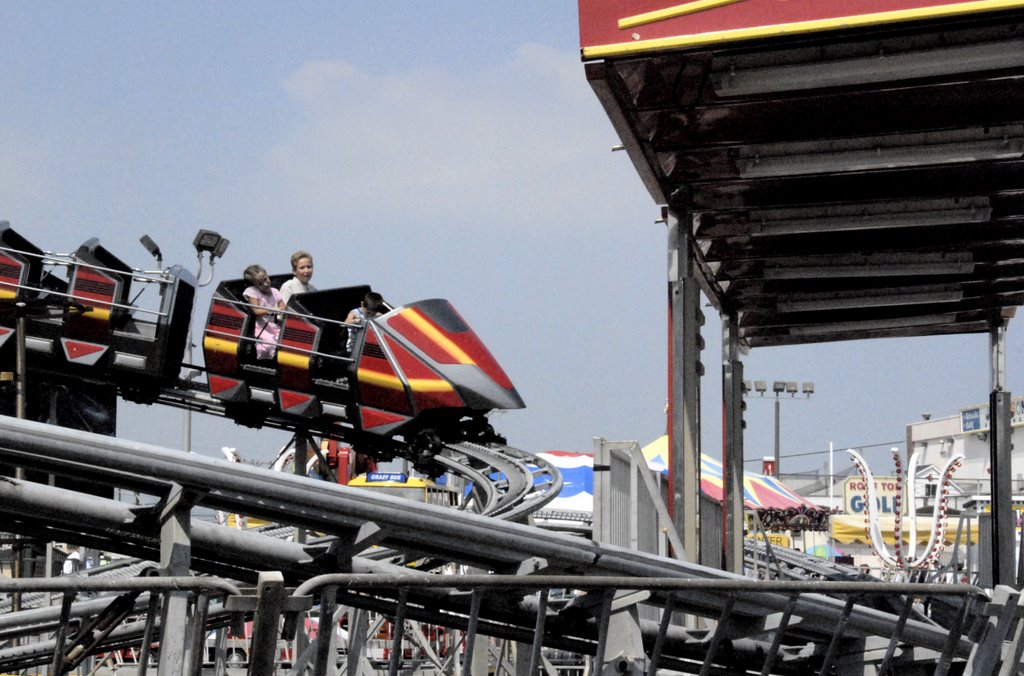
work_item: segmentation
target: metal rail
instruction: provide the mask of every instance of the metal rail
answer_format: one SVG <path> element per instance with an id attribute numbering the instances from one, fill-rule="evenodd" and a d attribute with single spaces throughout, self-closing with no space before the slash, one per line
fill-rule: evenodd
<path id="1" fill-rule="evenodd" d="M 295 580 L 307 579 L 332 568 L 355 566 L 359 553 L 374 545 L 409 553 L 410 560 L 424 556 L 491 571 L 554 574 L 568 572 L 596 576 L 690 579 L 693 587 L 674 597 L 674 608 L 718 621 L 728 614 L 734 635 L 761 635 L 772 617 L 787 610 L 801 619 L 796 635 L 800 641 L 829 645 L 835 627 L 843 626 L 843 640 L 866 636 L 891 637 L 898 630 L 898 616 L 820 594 L 802 593 L 791 608 L 791 593 L 771 586 L 752 587 L 731 602 L 715 584 L 749 584 L 746 578 L 692 564 L 535 529 L 516 523 L 405 501 L 344 487 L 127 441 L 13 419 L 1 419 L 0 424 L 0 461 L 29 468 L 71 473 L 113 485 L 139 486 L 162 499 L 150 510 L 132 511 L 129 507 L 48 487 L 17 482 L 0 482 L 0 495 L 15 532 L 60 532 L 71 542 L 83 535 L 102 539 L 113 552 L 148 550 L 153 560 L 161 554 L 161 527 L 169 516 L 198 504 L 290 524 L 335 536 L 338 544 L 304 552 L 305 561 L 295 561 L 290 547 L 256 545 L 225 528 L 220 534 L 191 523 L 192 570 L 218 572 L 228 569 L 245 578 L 273 564 Z M 903 642 L 940 653 L 951 637 L 948 629 L 911 620 L 899 631 Z M 394 589 L 388 602 L 385 597 L 348 600 L 371 610 L 394 607 Z M 555 640 L 567 626 L 548 622 L 544 633 Z M 669 592 L 653 591 L 650 602 L 662 605 Z M 961 657 L 971 644 L 961 639 L 953 655 Z"/>
<path id="2" fill-rule="evenodd" d="M 528 452 L 498 443 L 483 444 L 470 442 L 453 442 L 443 444 L 443 451 L 434 457 L 436 464 L 459 476 L 474 488 L 469 511 L 510 520 L 520 520 L 541 508 L 556 497 L 562 486 L 562 478 L 556 467 L 546 460 Z M 164 387 L 156 400 L 160 404 L 222 417 L 230 417 L 225 404 L 191 382 L 181 380 L 173 387 Z M 262 422 L 265 427 L 295 432 L 296 421 L 269 413 Z M 329 429 L 317 429 L 316 433 L 345 442 L 352 432 L 352 426 L 340 423 Z M 184 365 L 188 368 L 203 370 L 198 366 Z"/>
<path id="3" fill-rule="evenodd" d="M 863 576 L 856 567 L 839 564 L 797 551 L 781 547 L 771 547 L 763 542 L 748 538 L 744 542 L 744 553 L 747 566 L 754 570 L 781 571 L 780 575 L 794 580 L 807 579 L 824 579 L 836 581 L 845 581 L 860 580 Z"/>
<path id="4" fill-rule="evenodd" d="M 829 673 L 841 655 L 834 648 L 841 643 L 863 643 L 863 632 L 844 636 L 855 617 L 855 598 L 893 595 L 911 601 L 916 592 L 958 598 L 964 618 L 972 604 L 988 600 L 981 589 L 964 585 L 853 582 L 828 584 L 831 592 L 845 597 L 845 613 L 831 628 L 828 653 L 799 651 L 799 637 L 810 619 L 792 611 L 817 595 L 822 584 L 809 582 L 761 582 L 747 579 L 713 580 L 566 575 L 418 575 L 405 572 L 391 574 L 331 574 L 312 577 L 290 592 L 281 585 L 281 576 L 263 575 L 257 588 L 237 588 L 222 580 L 206 578 L 142 578 L 85 585 L 81 579 L 66 577 L 43 583 L 30 580 L 14 580 L 1 591 L 62 590 L 66 597 L 92 587 L 116 591 L 146 590 L 152 597 L 163 597 L 187 588 L 201 594 L 192 603 L 200 632 L 230 622 L 229 613 L 255 610 L 257 617 L 249 664 L 272 664 L 278 635 L 294 640 L 298 626 L 297 617 L 318 599 L 322 617 L 335 617 L 339 603 L 371 609 L 392 618 L 398 628 L 408 620 L 440 624 L 464 632 L 457 643 L 464 646 L 463 665 L 470 665 L 477 632 L 528 644 L 534 663 L 541 658 L 541 648 L 559 649 L 592 656 L 599 665 L 623 646 L 616 635 L 616 620 L 635 603 L 613 604 L 614 599 L 632 596 L 663 609 L 666 619 L 680 599 L 694 592 L 712 590 L 727 600 L 714 633 L 686 631 L 666 621 L 636 623 L 645 651 L 638 656 L 616 652 L 613 659 L 630 670 L 632 661 L 649 662 L 649 673 L 656 673 L 658 665 L 689 673 L 711 673 L 711 668 L 760 669 L 762 674 Z M 939 666 L 969 659 L 966 673 L 991 674 L 1016 619 L 1017 592 L 1002 590 L 997 604 L 982 612 L 989 620 L 976 643 L 959 638 L 965 627 L 960 623 L 937 650 Z M 720 637 L 741 627 L 744 620 L 735 614 L 736 609 L 755 602 L 766 593 L 783 594 L 788 600 L 787 612 L 768 632 L 776 637 L 772 647 L 733 636 L 728 654 L 720 650 Z M 90 648 L 99 652 L 140 639 L 148 628 L 160 625 L 155 612 L 161 603 L 151 603 L 147 613 L 132 613 L 145 618 L 98 637 Z M 26 647 L 0 650 L 0 669 L 22 668 L 45 663 L 62 648 L 59 639 Z M 311 668 L 314 675 L 334 673 L 333 631 L 320 631 L 314 645 L 297 658 L 291 669 Z M 918 624 L 903 615 L 872 651 L 879 655 L 872 662 L 885 673 Z M 574 601 L 593 599 L 592 603 L 549 604 L 552 590 L 577 589 Z M 193 628 L 187 674 L 198 674 L 199 630 Z M 433 659 L 441 673 L 457 673 L 458 644 L 446 660 Z M 388 673 L 399 673 L 401 632 L 396 631 Z M 207 613 L 199 599 L 213 595 L 225 599 L 218 609 Z M 900 662 L 913 674 L 921 670 L 921 659 L 905 654 Z M 1019 661 L 1020 635 L 1012 638 L 1009 655 Z M 1007 659 L 1004 671 L 1016 662 Z M 932 673 L 947 673 L 941 666 Z"/>
<path id="5" fill-rule="evenodd" d="M 499 445 L 484 445 L 467 442 L 456 444 L 446 444 L 445 448 L 448 453 L 462 458 L 453 463 L 444 463 L 447 468 L 476 483 L 486 484 L 487 501 L 481 509 L 480 513 L 512 521 L 518 520 L 541 508 L 557 496 L 563 483 L 563 479 L 555 466 L 545 459 L 515 448 Z"/>

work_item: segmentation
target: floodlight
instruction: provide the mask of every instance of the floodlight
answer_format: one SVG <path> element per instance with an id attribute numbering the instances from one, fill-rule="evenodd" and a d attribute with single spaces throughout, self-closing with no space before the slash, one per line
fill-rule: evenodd
<path id="1" fill-rule="evenodd" d="M 210 252 L 211 259 L 223 256 L 229 246 L 229 241 L 214 231 L 206 230 L 199 230 L 194 240 L 193 244 L 195 248 L 200 255 L 204 252 Z"/>
<path id="2" fill-rule="evenodd" d="M 794 395 L 798 392 L 798 387 L 797 382 L 793 381 L 787 381 L 785 385 L 786 388 L 786 392 L 792 394 L 790 395 Z"/>
<path id="3" fill-rule="evenodd" d="M 773 392 L 777 394 L 784 392 L 787 384 L 783 381 L 773 381 Z"/>
<path id="4" fill-rule="evenodd" d="M 743 380 L 741 385 L 743 393 L 747 393 L 751 391 L 751 381 L 747 380 Z"/>
<path id="5" fill-rule="evenodd" d="M 763 395 L 767 391 L 767 386 L 766 381 L 755 381 L 754 386 L 756 391 Z"/>
<path id="6" fill-rule="evenodd" d="M 145 247 L 148 252 L 158 260 L 161 260 L 162 256 L 159 246 L 153 241 L 151 237 L 147 235 L 143 235 L 140 239 L 141 244 Z"/>
<path id="7" fill-rule="evenodd" d="M 808 396 L 814 393 L 814 382 L 804 382 L 802 385 L 802 392 Z"/>

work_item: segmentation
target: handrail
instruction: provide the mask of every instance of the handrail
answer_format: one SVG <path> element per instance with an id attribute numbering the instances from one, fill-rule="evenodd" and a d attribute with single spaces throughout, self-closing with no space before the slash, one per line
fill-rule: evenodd
<path id="1" fill-rule="evenodd" d="M 90 578 L 71 575 L 52 578 L 20 578 L 16 579 L 0 578 L 0 593 L 53 592 L 107 592 L 140 591 L 168 591 L 217 592 L 229 595 L 238 595 L 242 593 L 237 586 L 221 578 L 184 576 L 174 577 L 149 576 L 118 579 Z"/>
<path id="2" fill-rule="evenodd" d="M 56 296 L 73 300 L 82 305 L 87 305 L 93 303 L 107 307 L 126 310 L 132 313 L 142 313 L 152 315 L 159 317 L 166 317 L 170 314 L 157 310 L 152 310 L 128 304 L 124 304 L 116 302 L 98 301 L 90 301 L 76 295 L 70 293 L 18 284 L 14 284 L 6 282 L 0 282 L 0 287 L 14 288 L 33 291 L 43 293 L 48 296 Z M 16 299 L 0 300 L 0 303 L 12 303 L 23 302 Z M 169 279 L 167 282 L 162 281 L 156 283 L 171 283 Z"/>
<path id="3" fill-rule="evenodd" d="M 271 314 L 279 314 L 291 316 L 303 319 L 314 319 L 320 322 L 337 325 L 342 327 L 351 328 L 361 328 L 365 325 L 361 323 L 351 323 L 311 314 L 298 312 L 286 309 L 279 309 L 261 308 L 271 310 Z M 213 302 L 222 302 L 230 305 L 248 308 L 258 307 L 247 301 L 228 298 L 221 295 L 214 298 Z"/>
<path id="4" fill-rule="evenodd" d="M 25 256 L 41 259 L 43 265 L 49 265 L 63 267 L 68 267 L 72 265 L 79 265 L 106 272 L 111 272 L 123 275 L 127 274 L 131 276 L 133 280 L 146 281 L 154 283 L 166 283 L 170 280 L 152 279 L 146 277 L 168 277 L 167 270 L 150 271 L 133 268 L 129 272 L 82 261 L 73 253 L 67 254 L 48 252 L 39 254 L 9 247 L 0 246 L 0 251 L 15 253 Z"/>
<path id="5" fill-rule="evenodd" d="M 887 595 L 896 594 L 977 597 L 988 601 L 988 595 L 984 589 L 973 585 L 930 583 L 867 582 L 853 581 L 793 581 L 741 579 L 695 579 L 691 578 L 568 575 L 462 575 L 362 574 L 339 573 L 320 575 L 307 580 L 294 589 L 294 596 L 308 595 L 328 586 L 344 587 L 349 589 L 398 588 L 446 589 L 461 591 L 481 589 L 537 591 L 544 589 L 603 589 L 672 591 L 709 590 L 721 592 L 796 593 L 844 593 L 863 595 Z"/>

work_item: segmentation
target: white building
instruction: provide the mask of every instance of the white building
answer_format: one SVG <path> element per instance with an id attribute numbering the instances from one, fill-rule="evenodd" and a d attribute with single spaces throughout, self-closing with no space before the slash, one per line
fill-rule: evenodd
<path id="1" fill-rule="evenodd" d="M 938 476 L 951 456 L 959 453 L 965 456 L 965 463 L 953 476 L 954 492 L 949 499 L 950 507 L 961 508 L 974 497 L 990 495 L 991 472 L 988 404 L 981 404 L 964 408 L 956 415 L 935 419 L 926 419 L 907 426 L 907 447 L 911 453 L 920 451 L 918 477 Z M 1011 466 L 1012 490 L 1014 495 L 1024 494 L 1024 405 L 1024 397 L 1016 397 L 1011 402 L 1011 424 L 1013 449 Z M 915 502 L 918 509 L 930 507 L 934 503 L 935 485 L 920 487 Z"/>

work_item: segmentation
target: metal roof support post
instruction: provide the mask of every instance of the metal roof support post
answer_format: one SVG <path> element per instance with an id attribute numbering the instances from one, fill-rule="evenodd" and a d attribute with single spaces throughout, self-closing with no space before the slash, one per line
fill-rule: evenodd
<path id="1" fill-rule="evenodd" d="M 175 497 L 181 493 L 173 490 L 166 509 L 161 516 L 161 533 L 160 564 L 164 575 L 176 577 L 189 575 L 191 564 L 191 527 L 190 516 L 191 506 L 187 500 L 183 503 L 175 502 Z M 186 648 L 188 640 L 188 611 L 189 591 L 171 591 L 166 594 L 160 628 L 159 676 L 184 673 Z"/>
<path id="2" fill-rule="evenodd" d="M 688 211 L 680 214 L 668 209 L 666 216 L 668 225 L 669 321 L 669 477 L 673 524 L 693 562 L 700 561 L 698 528 L 700 483 L 699 414 L 700 376 L 703 369 L 699 361 L 701 341 L 700 328 L 703 318 L 700 308 L 700 293 L 692 247 L 691 215 Z"/>
<path id="3" fill-rule="evenodd" d="M 724 457 L 722 461 L 724 490 L 723 521 L 724 570 L 736 573 L 743 573 L 743 494 L 743 365 L 739 358 L 739 338 L 737 313 L 731 311 L 722 316 L 723 398 L 723 408 L 725 419 L 723 427 L 723 441 Z"/>
<path id="4" fill-rule="evenodd" d="M 990 415 L 990 449 L 991 485 L 992 561 L 992 585 L 1016 585 L 1015 542 L 1016 515 L 1012 503 L 1011 440 L 1011 394 L 1005 387 L 1005 322 L 998 319 L 991 322 L 990 340 L 991 390 L 989 405 Z"/>

